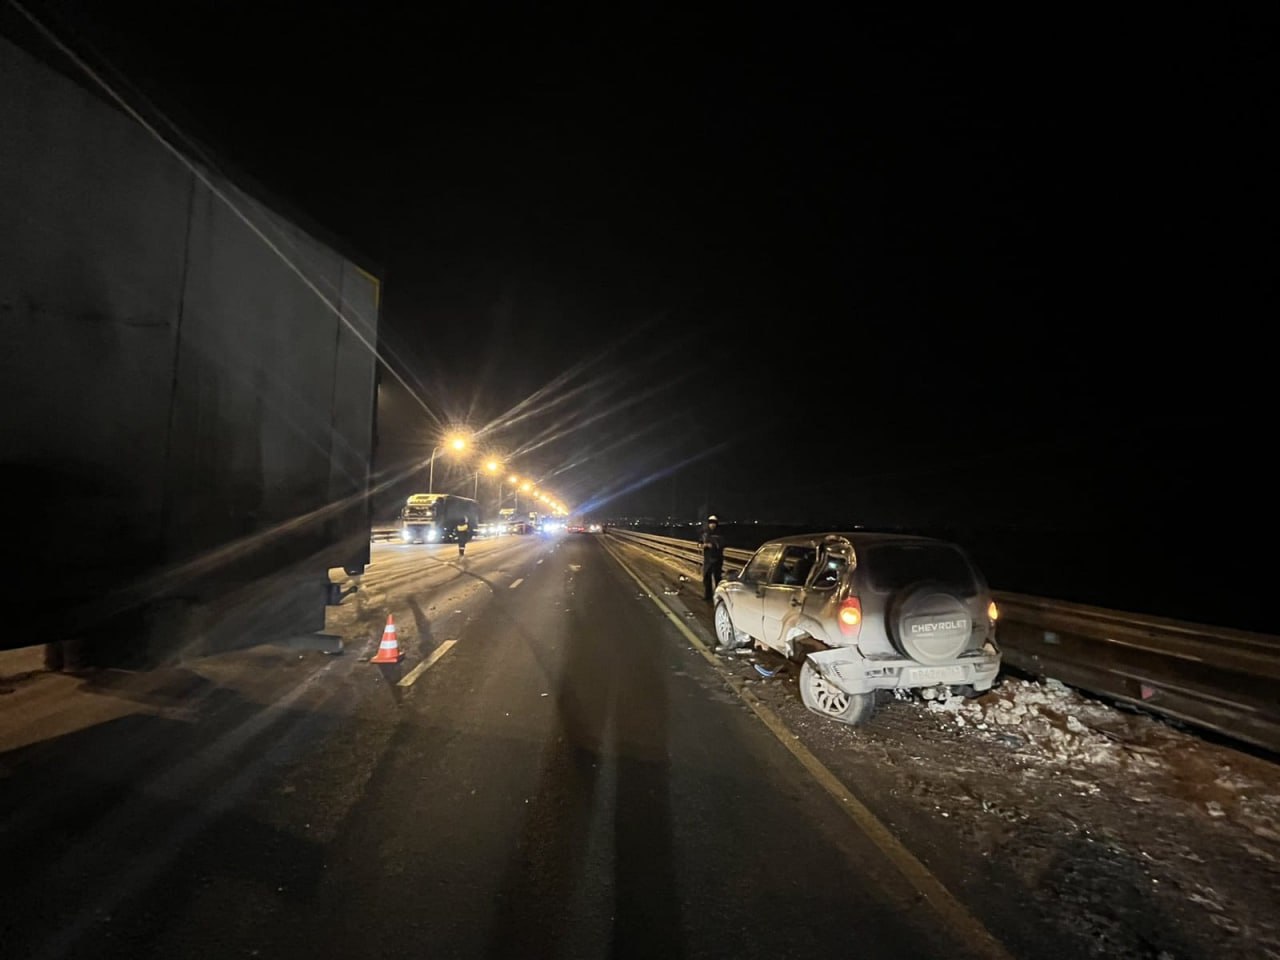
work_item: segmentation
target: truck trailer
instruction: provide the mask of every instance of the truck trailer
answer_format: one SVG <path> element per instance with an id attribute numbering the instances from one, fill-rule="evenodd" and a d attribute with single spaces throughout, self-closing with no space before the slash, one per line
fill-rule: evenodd
<path id="1" fill-rule="evenodd" d="M 211 150 L 186 151 L 79 75 L 75 62 L 0 33 L 0 350 L 0 509 L 16 594 L 0 649 L 48 642 L 49 667 L 156 663 L 322 631 L 327 604 L 337 599 L 331 571 L 361 572 L 369 557 L 369 489 L 375 440 L 379 280 L 377 268 L 242 179 L 221 172 Z"/>
<path id="2" fill-rule="evenodd" d="M 473 499 L 452 494 L 411 494 L 402 510 L 400 518 L 402 542 L 411 543 L 454 542 L 457 538 L 457 525 L 464 520 L 475 530 L 480 523 L 479 504 Z"/>

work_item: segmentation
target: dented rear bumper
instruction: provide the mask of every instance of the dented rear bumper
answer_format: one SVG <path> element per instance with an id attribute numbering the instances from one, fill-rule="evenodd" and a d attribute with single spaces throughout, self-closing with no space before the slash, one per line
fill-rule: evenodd
<path id="1" fill-rule="evenodd" d="M 850 694 L 861 694 L 880 689 L 916 689 L 944 684 L 950 686 L 971 686 L 978 691 L 990 690 L 999 672 L 1001 660 L 999 653 L 984 651 L 979 655 L 963 657 L 945 664 L 921 664 L 909 659 L 866 659 L 853 647 L 837 647 L 809 654 L 808 659 L 827 681 Z"/>

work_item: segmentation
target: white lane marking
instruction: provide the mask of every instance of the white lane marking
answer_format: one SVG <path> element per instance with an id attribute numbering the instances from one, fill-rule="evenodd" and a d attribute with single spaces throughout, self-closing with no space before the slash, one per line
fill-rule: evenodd
<path id="1" fill-rule="evenodd" d="M 451 639 L 444 642 L 434 650 L 428 659 L 419 664 L 397 683 L 399 687 L 410 687 L 418 677 L 445 655 L 455 644 L 457 640 Z"/>
<path id="2" fill-rule="evenodd" d="M 524 582 L 524 578 L 518 578 L 509 585 L 509 589 L 513 589 L 517 587 Z"/>

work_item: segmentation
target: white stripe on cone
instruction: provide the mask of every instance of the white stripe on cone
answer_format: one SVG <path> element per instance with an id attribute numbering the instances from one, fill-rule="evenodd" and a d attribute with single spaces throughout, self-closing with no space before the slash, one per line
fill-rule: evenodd
<path id="1" fill-rule="evenodd" d="M 383 656 L 383 651 L 392 651 L 396 659 L 400 658 L 400 653 L 396 637 L 397 629 L 393 619 L 389 615 L 388 622 L 385 626 L 377 657 Z"/>

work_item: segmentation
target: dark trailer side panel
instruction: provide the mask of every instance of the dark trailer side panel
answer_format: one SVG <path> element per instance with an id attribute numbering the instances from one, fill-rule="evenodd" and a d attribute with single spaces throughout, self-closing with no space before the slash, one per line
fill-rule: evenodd
<path id="1" fill-rule="evenodd" d="M 174 155 L 133 117 L 0 36 L 0 370 L 0 475 L 7 562 L 16 575 L 18 623 L 0 635 L 0 648 L 75 639 L 62 649 L 81 661 L 117 664 L 255 643 L 323 628 L 329 570 L 367 563 L 370 523 L 368 497 L 374 436 L 379 280 L 362 266 L 213 170 Z"/>

